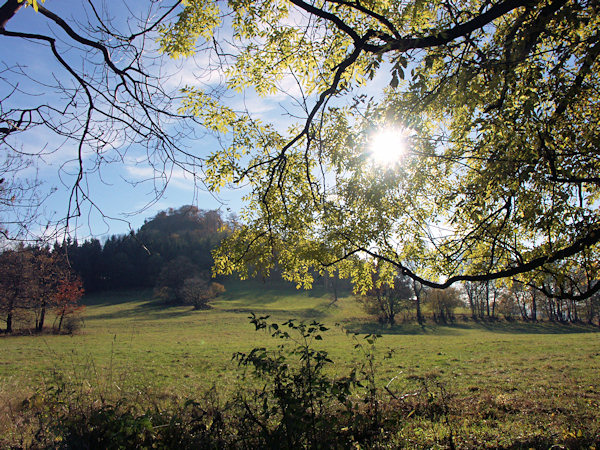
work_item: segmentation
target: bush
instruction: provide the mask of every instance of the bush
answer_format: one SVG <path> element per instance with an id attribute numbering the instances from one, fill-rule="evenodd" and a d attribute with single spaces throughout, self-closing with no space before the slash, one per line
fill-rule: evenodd
<path id="1" fill-rule="evenodd" d="M 225 291 L 225 287 L 219 283 L 211 281 L 209 276 L 197 276 L 185 280 L 181 292 L 181 296 L 184 303 L 193 305 L 195 310 L 202 309 L 209 309 L 208 301 L 217 297 Z"/>
<path id="2" fill-rule="evenodd" d="M 64 320 L 63 327 L 64 331 L 71 335 L 76 333 L 80 331 L 84 325 L 83 320 L 81 317 L 73 315 L 74 316 L 69 316 Z"/>
<path id="3" fill-rule="evenodd" d="M 58 429 L 61 438 L 60 447 L 67 449 L 111 449 L 134 448 L 150 448 L 157 437 L 149 414 L 137 414 L 130 408 L 119 403 L 115 405 L 104 405 L 97 409 L 92 409 L 88 415 L 63 416 Z"/>
<path id="4" fill-rule="evenodd" d="M 242 379 L 248 377 L 261 381 L 262 389 L 238 390 L 232 405 L 237 409 L 238 421 L 236 427 L 247 447 L 290 448 L 350 448 L 355 441 L 368 442 L 378 433 L 380 419 L 377 409 L 372 362 L 353 369 L 348 375 L 335 379 L 327 374 L 326 368 L 333 363 L 326 351 L 313 349 L 312 343 L 322 340 L 322 334 L 328 330 L 324 325 L 315 321 L 308 324 L 289 320 L 281 325 L 275 323 L 267 324 L 267 316 L 258 318 L 254 315 L 250 317 L 257 330 L 268 329 L 273 337 L 284 341 L 274 352 L 263 348 L 255 348 L 249 353 L 237 353 L 233 356 L 243 370 Z M 365 386 L 369 394 L 358 403 L 350 396 Z M 376 337 L 368 334 L 368 343 L 374 344 Z M 357 348 L 363 349 L 362 344 L 357 344 Z"/>

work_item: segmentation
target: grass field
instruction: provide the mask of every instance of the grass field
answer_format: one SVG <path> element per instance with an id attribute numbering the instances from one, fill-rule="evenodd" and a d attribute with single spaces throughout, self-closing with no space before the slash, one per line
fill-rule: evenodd
<path id="1" fill-rule="evenodd" d="M 446 423 L 434 418 L 409 413 L 399 439 L 406 446 L 434 445 L 451 428 L 457 436 L 457 446 L 476 447 L 483 443 L 491 447 L 532 446 L 554 443 L 575 447 L 590 448 L 600 442 L 600 335 L 594 327 L 545 323 L 531 324 L 512 322 L 481 323 L 461 320 L 451 326 L 406 324 L 388 328 L 374 324 L 349 295 L 332 304 L 330 294 L 318 289 L 310 292 L 298 292 L 288 286 L 230 282 L 224 296 L 213 302 L 211 310 L 194 311 L 189 307 L 166 307 L 153 300 L 150 292 L 117 292 L 86 297 L 85 327 L 77 335 L 6 336 L 1 339 L 2 355 L 0 362 L 0 401 L 3 405 L 0 433 L 13 434 L 15 407 L 53 384 L 57 375 L 79 386 L 87 385 L 94 395 L 165 398 L 177 401 L 193 397 L 213 386 L 225 396 L 237 386 L 239 370 L 231 358 L 234 351 L 246 352 L 257 346 L 274 347 L 277 343 L 264 330 L 256 333 L 248 321 L 248 313 L 269 314 L 272 320 L 281 322 L 287 319 L 318 320 L 330 328 L 316 344 L 329 352 L 335 373 L 345 374 L 362 357 L 354 348 L 358 335 L 354 339 L 345 332 L 379 333 L 376 374 L 383 396 L 400 399 L 408 405 L 425 389 L 430 396 L 441 396 L 448 409 Z"/>

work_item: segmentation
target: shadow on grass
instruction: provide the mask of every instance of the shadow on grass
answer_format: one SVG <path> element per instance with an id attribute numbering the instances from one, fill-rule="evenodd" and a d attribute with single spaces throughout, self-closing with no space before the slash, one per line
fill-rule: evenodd
<path id="1" fill-rule="evenodd" d="M 449 326 L 440 326 L 434 323 L 427 323 L 423 325 L 416 323 L 409 323 L 390 326 L 369 322 L 350 322 L 344 324 L 344 329 L 352 333 L 365 334 L 396 335 L 458 335 L 462 333 L 456 328 Z"/>
<path id="2" fill-rule="evenodd" d="M 281 317 L 282 316 L 304 320 L 314 319 L 319 320 L 327 316 L 329 309 L 326 304 L 321 305 L 313 299 L 301 308 L 295 309 L 298 305 L 298 290 L 288 283 L 281 282 L 264 284 L 255 282 L 232 283 L 231 290 L 228 285 L 226 293 L 214 301 L 214 309 L 223 312 L 240 313 L 249 314 L 253 312 Z M 86 306 L 93 307 L 86 311 L 85 320 L 90 321 L 113 320 L 117 319 L 130 320 L 159 320 L 190 316 L 197 312 L 190 306 L 172 305 L 153 298 L 153 292 L 150 288 L 143 290 L 126 290 L 103 292 L 86 295 L 83 302 Z M 109 311 L 94 311 L 94 307 L 102 308 L 112 306 Z"/>
<path id="3" fill-rule="evenodd" d="M 415 335 L 459 335 L 468 330 L 483 330 L 494 333 L 507 334 L 560 334 L 593 333 L 600 332 L 600 327 L 592 325 L 549 322 L 525 322 L 515 321 L 511 322 L 502 320 L 490 321 L 470 320 L 466 321 L 460 320 L 446 324 L 439 324 L 430 320 L 421 325 L 416 322 L 399 324 L 394 326 L 389 326 L 371 322 L 350 322 L 345 324 L 344 328 L 351 332 L 362 334 Z"/>
<path id="4" fill-rule="evenodd" d="M 290 318 L 309 319 L 320 319 L 329 315 L 332 301 L 323 289 L 319 289 L 307 291 L 297 289 L 288 283 L 278 282 L 263 283 L 252 280 L 241 284 L 236 284 L 227 287 L 227 291 L 212 303 L 214 308 L 224 312 L 267 314 L 280 316 L 287 314 Z"/>
<path id="5" fill-rule="evenodd" d="M 159 300 L 150 300 L 142 303 L 137 303 L 128 308 L 124 307 L 113 312 L 103 313 L 86 312 L 85 317 L 85 321 L 125 319 L 160 320 L 188 316 L 195 310 L 190 306 L 173 305 L 165 303 Z M 109 303 L 112 304 L 123 304 L 134 300 L 130 300 L 117 303 Z"/>
<path id="6" fill-rule="evenodd" d="M 131 290 L 120 290 L 101 292 L 86 294 L 83 298 L 82 303 L 87 306 L 103 306 L 116 305 L 133 302 L 137 302 L 147 300 L 151 300 L 153 297 L 153 289 L 133 289 Z"/>
<path id="7" fill-rule="evenodd" d="M 237 280 L 228 281 L 226 285 L 227 291 L 219 298 L 220 302 L 235 301 L 243 301 L 248 304 L 257 305 L 273 303 L 292 297 L 296 299 L 297 297 L 329 300 L 333 298 L 333 291 L 320 285 L 314 285 L 312 289 L 297 289 L 294 283 L 278 280 L 270 280 L 264 281 L 253 279 L 241 281 Z M 338 297 L 343 297 L 350 294 L 349 290 L 340 288 L 338 291 Z"/>
<path id="8" fill-rule="evenodd" d="M 484 329 L 491 332 L 504 333 L 527 334 L 562 334 L 585 333 L 593 333 L 600 332 L 600 328 L 593 325 L 578 323 L 566 323 L 543 321 L 534 322 L 512 321 L 499 320 L 497 321 L 473 321 L 464 325 L 469 325 L 472 329 Z"/>

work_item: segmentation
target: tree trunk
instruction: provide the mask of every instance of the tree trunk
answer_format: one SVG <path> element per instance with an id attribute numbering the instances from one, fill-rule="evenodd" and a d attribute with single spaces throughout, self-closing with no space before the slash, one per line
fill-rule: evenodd
<path id="1" fill-rule="evenodd" d="M 588 298 L 585 303 L 586 318 L 586 322 L 591 325 L 593 322 L 594 312 L 592 299 Z"/>
<path id="2" fill-rule="evenodd" d="M 61 329 L 64 316 L 64 309 L 62 313 L 61 313 L 59 322 L 58 327 L 58 331 L 60 334 Z"/>
<path id="3" fill-rule="evenodd" d="M 417 281 L 413 280 L 413 290 L 415 295 L 416 307 L 416 315 L 418 323 L 421 324 L 424 322 L 421 309 L 421 296 L 422 286 L 419 287 L 417 284 Z"/>
<path id="4" fill-rule="evenodd" d="M 555 321 L 555 317 L 553 309 L 553 303 L 552 299 L 548 298 L 547 298 L 545 302 L 546 306 L 546 312 L 549 320 L 554 321 Z"/>
<path id="5" fill-rule="evenodd" d="M 8 312 L 6 320 L 6 332 L 8 333 L 12 333 L 13 329 L 12 328 L 12 311 L 11 311 L 9 312 Z"/>
<path id="6" fill-rule="evenodd" d="M 37 326 L 37 331 L 42 331 L 44 326 L 45 317 L 46 309 L 46 305 L 45 300 L 42 304 L 40 314 L 39 320 Z"/>
<path id="7" fill-rule="evenodd" d="M 562 301 L 558 299 L 556 299 L 556 312 L 558 321 L 563 322 L 565 317 L 564 314 L 564 306 Z"/>
<path id="8" fill-rule="evenodd" d="M 12 333 L 13 329 L 13 316 L 14 304 L 15 302 L 14 297 L 8 300 L 8 302 L 6 312 L 7 316 L 6 317 L 6 333 Z"/>
<path id="9" fill-rule="evenodd" d="M 486 309 L 487 317 L 490 318 L 490 311 L 489 292 L 489 282 L 486 282 L 486 290 L 485 295 L 486 295 L 485 299 L 486 303 Z"/>
<path id="10" fill-rule="evenodd" d="M 338 277 L 336 272 L 333 277 L 332 282 L 334 296 L 333 303 L 337 302 L 338 300 Z"/>

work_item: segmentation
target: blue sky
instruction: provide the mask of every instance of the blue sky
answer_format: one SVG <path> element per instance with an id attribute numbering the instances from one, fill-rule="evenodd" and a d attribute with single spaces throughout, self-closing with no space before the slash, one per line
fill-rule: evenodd
<path id="1" fill-rule="evenodd" d="M 221 209 L 225 214 L 241 210 L 241 190 L 228 190 L 216 195 L 208 192 L 188 174 L 177 168 L 167 170 L 168 184 L 162 196 L 157 200 L 155 188 L 162 189 L 162 180 L 155 186 L 154 174 L 142 147 L 129 148 L 124 158 L 120 159 L 119 143 L 115 143 L 117 152 L 106 155 L 118 161 L 100 167 L 99 171 L 86 177 L 84 183 L 93 203 L 87 202 L 82 203 L 82 216 L 71 222 L 70 234 L 79 238 L 125 233 L 142 225 L 144 220 L 169 207 L 176 207 L 186 204 L 194 204 L 203 209 Z M 4 101 L 3 108 L 30 106 L 40 102 L 61 105 L 61 96 L 45 85 L 74 83 L 72 77 L 57 64 L 47 45 L 34 41 L 3 36 L 0 58 L 3 69 L 21 67 L 24 76 L 4 71 L 0 88 L 2 97 L 6 96 L 14 86 L 24 94 L 14 95 Z M 59 220 L 67 214 L 72 187 L 77 173 L 73 159 L 77 154 L 76 142 L 68 141 L 39 126 L 34 132 L 21 133 L 11 141 L 14 146 L 25 153 L 40 153 L 36 166 L 38 177 L 43 182 L 42 193 L 53 192 L 44 204 L 44 217 L 53 221 Z M 57 37 L 57 43 L 65 58 L 75 66 L 80 65 L 81 55 L 62 44 L 69 39 L 62 30 L 48 28 L 48 20 L 30 7 L 21 9 L 8 23 L 7 30 L 44 34 Z M 69 2 L 48 0 L 43 5 L 71 23 L 75 21 L 87 22 L 86 11 L 82 7 L 83 2 Z M 215 138 L 198 130 L 199 138 L 180 143 L 200 157 L 212 151 L 219 145 Z M 194 83 L 195 61 L 189 61 L 186 66 L 179 63 L 179 73 L 167 82 L 177 84 Z M 114 11 L 118 22 L 128 14 L 116 1 L 110 3 L 119 7 Z M 33 167 L 20 174 L 20 178 L 31 177 L 36 173 Z M 165 61 L 173 73 L 176 62 Z M 265 112 L 272 109 L 272 105 L 266 107 Z"/>
<path id="2" fill-rule="evenodd" d="M 70 235 L 82 239 L 92 236 L 101 238 L 111 234 L 121 234 L 140 227 L 146 219 L 167 208 L 193 204 L 203 209 L 219 209 L 225 214 L 240 212 L 245 189 L 225 190 L 216 195 L 204 189 L 200 178 L 196 179 L 179 168 L 167 168 L 168 183 L 161 197 L 156 199 L 156 189 L 162 190 L 164 179 L 156 179 L 144 147 L 134 146 L 123 152 L 127 142 L 114 142 L 115 150 L 106 154 L 106 160 L 97 171 L 84 178 L 84 189 L 89 193 L 91 201 L 82 203 L 81 216 L 70 223 Z M 0 79 L 3 98 L 11 85 L 33 95 L 14 95 L 3 105 L 5 109 L 19 102 L 35 104 L 41 98 L 47 103 L 61 105 L 61 96 L 45 86 L 60 83 L 71 86 L 75 83 L 72 76 L 57 64 L 47 45 L 22 39 L 3 36 L 0 53 L 2 68 L 19 66 L 30 79 L 5 72 Z M 42 153 L 36 166 L 45 192 L 55 190 L 44 204 L 45 218 L 56 221 L 67 215 L 71 192 L 77 173 L 75 159 L 77 152 L 76 142 L 59 137 L 44 128 L 36 128 L 34 133 L 23 133 L 17 136 L 13 144 L 27 152 Z M 239 94 L 228 92 L 227 104 L 238 110 L 250 109 L 254 117 L 274 124 L 283 130 L 293 123 L 288 112 L 303 114 L 294 103 L 295 86 L 291 83 L 278 93 L 266 98 L 259 98 L 251 89 Z M 202 54 L 195 59 L 182 61 L 164 60 L 162 68 L 174 75 L 163 81 L 168 88 L 177 89 L 186 85 L 202 84 L 213 88 L 223 81 L 222 72 L 207 72 L 202 69 L 209 65 Z M 57 44 L 65 59 L 75 67 L 81 67 L 83 59 L 78 51 L 68 48 L 65 43 L 69 40 L 64 31 L 56 28 L 49 30 L 48 20 L 30 7 L 21 10 L 8 23 L 7 30 L 46 34 L 57 37 Z M 70 2 L 55 0 L 47 0 L 43 5 L 72 24 L 89 22 L 90 11 L 85 2 Z M 196 137 L 179 141 L 190 153 L 202 157 L 219 148 L 219 143 L 215 137 L 198 128 Z M 143 8 L 147 3 L 112 1 L 107 4 L 117 25 L 122 25 L 129 12 L 122 6 Z M 375 96 L 389 81 L 389 72 L 383 70 L 361 93 Z M 91 167 L 96 161 L 96 154 L 92 151 L 84 163 Z M 82 72 L 93 70 L 94 66 L 88 66 Z M 30 176 L 35 172 L 31 169 L 25 175 Z"/>

